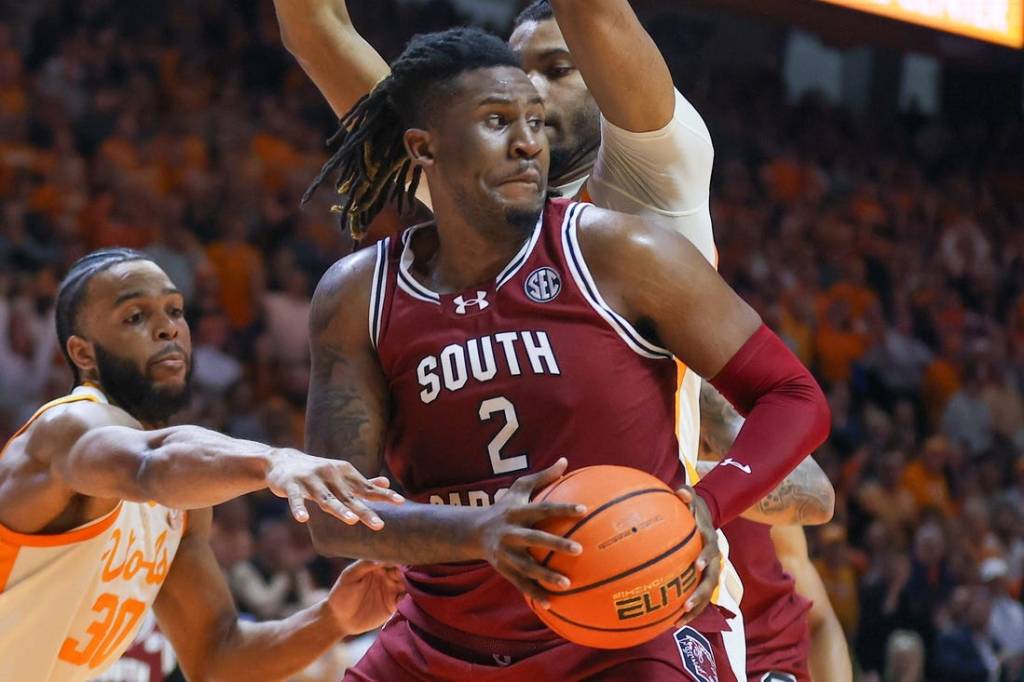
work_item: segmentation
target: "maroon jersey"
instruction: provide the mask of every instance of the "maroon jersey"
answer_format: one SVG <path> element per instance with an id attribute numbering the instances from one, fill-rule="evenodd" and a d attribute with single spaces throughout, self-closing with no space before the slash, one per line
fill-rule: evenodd
<path id="1" fill-rule="evenodd" d="M 370 334 L 390 390 L 392 410 L 385 446 L 386 464 L 412 500 L 437 504 L 487 506 L 500 497 L 517 477 L 544 469 L 565 455 L 571 469 L 604 464 L 628 465 L 647 471 L 675 488 L 686 482 L 675 437 L 677 365 L 669 352 L 650 343 L 605 304 L 590 275 L 578 245 L 575 222 L 585 205 L 561 200 L 549 202 L 532 235 L 495 281 L 457 294 L 436 294 L 417 280 L 411 271 L 414 249 L 437 239 L 434 226 L 419 226 L 379 243 L 371 300 Z M 530 611 L 520 593 L 484 562 L 413 567 L 407 571 L 410 597 L 401 610 L 418 627 L 451 636 L 452 630 L 500 640 L 552 641 L 556 638 Z"/>
<path id="2" fill-rule="evenodd" d="M 737 517 L 722 528 L 731 548 L 730 559 L 742 580 L 744 591 L 740 607 L 743 615 L 747 648 L 747 675 L 753 681 L 770 672 L 789 673 L 801 681 L 810 679 L 807 666 L 810 643 L 806 616 L 812 603 L 796 593 L 794 579 L 785 572 L 777 557 L 768 526 Z"/>

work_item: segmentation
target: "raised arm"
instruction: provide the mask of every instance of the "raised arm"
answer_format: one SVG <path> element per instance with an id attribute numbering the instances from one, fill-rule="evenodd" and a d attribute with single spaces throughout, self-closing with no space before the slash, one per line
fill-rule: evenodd
<path id="1" fill-rule="evenodd" d="M 570 505 L 529 502 L 532 493 L 558 477 L 565 470 L 565 462 L 518 480 L 498 503 L 485 509 L 406 502 L 399 506 L 371 505 L 384 521 L 384 529 L 376 533 L 360 527 L 347 527 L 322 514 L 312 515 L 310 529 L 316 550 L 323 555 L 373 559 L 403 564 L 423 564 L 486 560 L 521 589 L 542 601 L 545 593 L 529 580 L 541 578 L 556 584 L 561 577 L 532 562 L 526 546 L 544 547 L 566 552 L 580 551 L 576 543 L 529 528 L 539 520 L 551 516 L 575 516 L 583 512 Z M 306 445 L 310 452 L 343 458 L 371 477 L 382 470 L 384 440 L 389 417 L 389 398 L 385 379 L 371 343 L 368 320 L 371 279 L 376 249 L 366 249 L 338 262 L 323 277 L 313 297 L 310 326 L 312 366 L 307 406 Z"/>
<path id="2" fill-rule="evenodd" d="M 341 638 L 367 631 L 379 625 L 391 615 L 404 588 L 396 569 L 384 566 L 357 564 L 347 570 L 339 579 L 328 598 L 283 620 L 256 624 L 241 621 L 223 575 L 209 545 L 211 518 L 210 509 L 190 513 L 188 530 L 180 545 L 167 578 L 154 605 L 158 622 L 171 641 L 183 670 L 189 679 L 216 682 L 249 681 L 257 670 L 259 680 L 284 680 L 308 666 Z"/>
<path id="3" fill-rule="evenodd" d="M 576 64 L 605 119 L 617 127 L 634 132 L 656 131 L 667 125 L 672 118 L 675 107 L 675 92 L 669 68 L 653 40 L 641 24 L 627 0 L 550 0 L 556 19 Z"/>
<path id="4" fill-rule="evenodd" d="M 579 217 L 578 239 L 584 255 L 604 300 L 656 344 L 663 347 L 716 387 L 747 418 L 725 459 L 697 484 L 696 491 L 708 506 L 715 526 L 720 527 L 770 493 L 829 434 L 829 411 L 825 397 L 807 369 L 761 321 L 757 314 L 728 286 L 687 239 L 648 220 L 587 207 Z"/>
<path id="5" fill-rule="evenodd" d="M 571 62 L 579 70 L 601 112 L 601 146 L 587 188 L 596 206 L 635 215 L 657 215 L 673 218 L 673 228 L 688 238 L 710 262 L 715 263 L 716 253 L 709 207 L 709 191 L 715 152 L 710 133 L 698 111 L 674 87 L 671 74 L 655 43 L 640 23 L 627 0 L 551 0 L 555 15 L 571 55 Z"/>
<path id="6" fill-rule="evenodd" d="M 834 489 L 827 476 L 811 455 L 807 456 L 775 489 L 742 514 L 742 518 L 768 525 L 820 525 L 830 521 L 834 512 L 835 496 Z M 710 472 L 721 459 L 721 453 L 729 451 L 743 424 L 743 419 L 715 388 L 704 380 L 700 394 L 700 417 L 701 459 L 696 466 L 701 476 Z"/>
<path id="7" fill-rule="evenodd" d="M 353 26 L 344 0 L 274 0 L 283 43 L 324 96 L 339 118 L 391 71 L 388 65 L 375 49 L 360 36 Z"/>

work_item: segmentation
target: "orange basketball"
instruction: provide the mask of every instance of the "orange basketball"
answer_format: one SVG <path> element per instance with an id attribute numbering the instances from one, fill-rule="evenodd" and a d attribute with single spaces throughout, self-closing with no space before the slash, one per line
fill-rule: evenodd
<path id="1" fill-rule="evenodd" d="M 570 578 L 571 586 L 564 590 L 552 585 L 543 585 L 552 592 L 550 609 L 541 608 L 528 598 L 531 607 L 546 625 L 567 640 L 589 647 L 610 649 L 630 647 L 647 641 L 672 627 L 682 616 L 685 602 L 700 580 L 694 563 L 702 549 L 702 540 L 691 511 L 668 485 L 648 474 L 632 468 L 616 466 L 592 466 L 573 471 L 539 492 L 534 500 L 584 504 L 589 512 L 579 519 L 554 518 L 536 525 L 541 530 L 573 539 L 584 547 L 580 556 L 530 549 L 537 561 Z"/>

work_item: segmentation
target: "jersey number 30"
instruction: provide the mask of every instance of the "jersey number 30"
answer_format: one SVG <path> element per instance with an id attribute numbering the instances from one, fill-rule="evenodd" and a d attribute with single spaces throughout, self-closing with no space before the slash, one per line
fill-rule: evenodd
<path id="1" fill-rule="evenodd" d="M 527 469 L 529 465 L 526 453 L 503 458 L 501 451 L 519 428 L 519 422 L 513 405 L 506 397 L 498 397 L 485 400 L 481 403 L 479 410 L 479 416 L 482 421 L 490 421 L 495 415 L 504 414 L 505 424 L 488 444 L 487 448 L 493 472 L 497 475 L 504 474 Z"/>

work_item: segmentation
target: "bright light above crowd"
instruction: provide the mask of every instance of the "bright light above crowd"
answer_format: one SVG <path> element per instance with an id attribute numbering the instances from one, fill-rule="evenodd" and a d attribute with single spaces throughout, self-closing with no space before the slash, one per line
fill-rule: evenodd
<path id="1" fill-rule="evenodd" d="M 1015 47 L 1024 47 L 1024 14 L 1021 0 L 822 0 L 832 3 L 982 40 Z"/>

